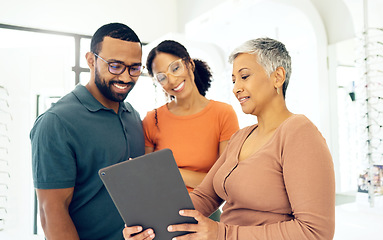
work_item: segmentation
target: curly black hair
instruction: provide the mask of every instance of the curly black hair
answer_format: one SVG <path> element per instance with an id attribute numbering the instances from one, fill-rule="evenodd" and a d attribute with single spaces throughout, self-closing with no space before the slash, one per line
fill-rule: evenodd
<path id="1" fill-rule="evenodd" d="M 212 75 L 211 70 L 207 63 L 201 60 L 197 59 L 191 59 L 191 58 L 187 50 L 183 45 L 178 42 L 170 40 L 163 41 L 149 52 L 147 59 L 146 65 L 149 73 L 149 75 L 153 77 L 153 73 L 152 64 L 155 57 L 160 53 L 166 53 L 182 58 L 189 68 L 190 60 L 194 61 L 195 67 L 193 73 L 195 78 L 195 82 L 199 92 L 203 96 L 205 96 L 207 91 L 211 87 Z"/>

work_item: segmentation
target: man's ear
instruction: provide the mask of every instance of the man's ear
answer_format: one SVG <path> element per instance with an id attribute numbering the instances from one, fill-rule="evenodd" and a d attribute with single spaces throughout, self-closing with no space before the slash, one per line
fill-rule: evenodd
<path id="1" fill-rule="evenodd" d="M 89 52 L 87 52 L 85 56 L 86 58 L 87 63 L 89 67 L 91 70 L 94 69 L 95 65 L 95 55 L 93 53 Z"/>
<path id="2" fill-rule="evenodd" d="M 275 75 L 274 82 L 274 87 L 277 88 L 281 88 L 283 85 L 285 81 L 286 72 L 284 68 L 283 67 L 279 67 L 275 70 L 274 75 Z"/>

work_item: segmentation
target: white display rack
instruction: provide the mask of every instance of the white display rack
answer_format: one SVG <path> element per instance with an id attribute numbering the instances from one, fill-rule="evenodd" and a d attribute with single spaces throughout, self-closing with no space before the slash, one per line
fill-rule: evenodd
<path id="1" fill-rule="evenodd" d="M 361 163 L 365 171 L 360 173 L 358 191 L 367 193 L 369 201 L 371 207 L 374 207 L 375 197 L 379 196 L 383 196 L 383 28 L 368 28 L 366 23 L 364 32 L 360 35 L 360 44 L 359 59 L 356 61 L 360 69 L 362 69 L 359 83 L 356 84 L 356 97 L 359 104 L 361 116 L 361 136 L 363 136 L 361 147 L 362 156 Z"/>
<path id="2" fill-rule="evenodd" d="M 12 121 L 12 117 L 10 113 L 8 100 L 9 98 L 9 94 L 5 86 L 0 85 L 0 231 L 4 230 L 6 225 L 8 211 L 7 210 L 8 202 L 8 198 L 10 178 L 11 178 L 9 165 L 10 165 L 8 154 L 10 142 L 10 138 L 8 134 L 8 126 L 10 121 Z"/>

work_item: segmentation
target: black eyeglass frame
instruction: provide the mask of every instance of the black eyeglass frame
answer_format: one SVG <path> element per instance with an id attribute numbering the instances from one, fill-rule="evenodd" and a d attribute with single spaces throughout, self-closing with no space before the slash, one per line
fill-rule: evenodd
<path id="1" fill-rule="evenodd" d="M 125 65 L 124 63 L 117 61 L 110 62 L 104 59 L 97 54 L 93 52 L 93 53 L 96 57 L 101 59 L 103 61 L 108 64 L 108 70 L 111 74 L 115 75 L 119 75 L 125 72 L 126 69 L 128 69 L 128 72 L 130 76 L 134 77 L 138 77 L 140 76 L 142 72 L 145 67 L 140 63 L 140 64 L 129 65 Z M 123 69 L 122 67 L 121 72 L 113 72 L 113 66 L 110 65 L 113 64 L 118 64 L 123 66 Z M 131 71 L 133 67 L 138 67 L 140 68 L 138 74 L 132 74 Z"/>

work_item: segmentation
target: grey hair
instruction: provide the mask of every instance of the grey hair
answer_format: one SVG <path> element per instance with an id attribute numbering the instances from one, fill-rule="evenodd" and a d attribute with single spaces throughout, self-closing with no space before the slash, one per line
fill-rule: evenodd
<path id="1" fill-rule="evenodd" d="M 245 42 L 238 47 L 230 54 L 229 58 L 229 62 L 233 63 L 235 58 L 239 55 L 243 53 L 254 54 L 257 56 L 257 61 L 265 70 L 269 76 L 279 67 L 283 67 L 286 72 L 285 77 L 285 81 L 282 88 L 283 92 L 283 96 L 285 97 L 286 91 L 289 81 L 291 74 L 291 58 L 284 44 L 276 40 L 268 38 L 256 38 L 258 39 L 249 40 Z"/>

